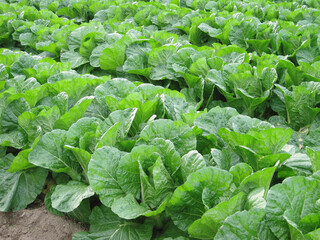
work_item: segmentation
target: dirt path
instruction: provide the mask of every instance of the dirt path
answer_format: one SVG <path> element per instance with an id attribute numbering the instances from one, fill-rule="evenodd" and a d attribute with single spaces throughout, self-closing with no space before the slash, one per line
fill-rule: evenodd
<path id="1" fill-rule="evenodd" d="M 26 209 L 13 213 L 6 213 L 0 212 L 0 240 L 72 240 L 72 235 L 76 232 L 83 231 L 87 230 L 83 226 L 77 223 L 66 217 L 61 217 L 50 214 L 46 209 L 44 205 L 40 200 L 36 200 L 36 202 Z"/>

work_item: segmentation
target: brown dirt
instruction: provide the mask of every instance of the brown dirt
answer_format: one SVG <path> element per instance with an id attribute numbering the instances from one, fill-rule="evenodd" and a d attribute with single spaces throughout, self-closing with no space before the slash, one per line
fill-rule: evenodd
<path id="1" fill-rule="evenodd" d="M 86 231 L 85 227 L 80 224 L 75 222 L 69 218 L 53 215 L 48 212 L 45 207 L 41 200 L 35 200 L 37 201 L 26 209 L 16 212 L 12 212 L 6 213 L 0 212 L 0 240 L 71 240 L 74 233 L 81 231 Z"/>

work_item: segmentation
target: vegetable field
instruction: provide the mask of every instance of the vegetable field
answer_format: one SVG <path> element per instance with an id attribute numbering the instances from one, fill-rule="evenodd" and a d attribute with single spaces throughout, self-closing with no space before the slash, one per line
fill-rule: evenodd
<path id="1" fill-rule="evenodd" d="M 170 0 L 146 1 L 118 0 L 0 0 L 0 212 L 17 211 L 25 208 L 41 194 L 45 196 L 46 207 L 52 214 L 69 216 L 90 226 L 89 232 L 75 233 L 72 240 L 175 240 L 198 239 L 231 240 L 320 240 L 320 108 L 320 2 L 316 0 L 253 0 Z"/>

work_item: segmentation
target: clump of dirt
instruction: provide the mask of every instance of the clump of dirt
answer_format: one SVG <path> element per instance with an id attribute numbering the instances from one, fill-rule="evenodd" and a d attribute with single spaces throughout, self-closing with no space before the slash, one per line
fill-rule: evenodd
<path id="1" fill-rule="evenodd" d="M 46 209 L 42 201 L 37 199 L 36 202 L 26 209 L 16 212 L 12 212 L 6 213 L 0 212 L 0 240 L 71 240 L 74 233 L 81 231 L 86 231 L 87 229 L 79 223 L 77 223 L 71 219 L 63 216 L 58 216 L 50 214 Z"/>

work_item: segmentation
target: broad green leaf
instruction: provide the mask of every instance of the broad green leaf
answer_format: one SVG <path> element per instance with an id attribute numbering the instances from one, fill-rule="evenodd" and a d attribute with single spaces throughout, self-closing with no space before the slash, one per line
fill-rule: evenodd
<path id="1" fill-rule="evenodd" d="M 194 125 L 202 129 L 203 131 L 203 135 L 206 136 L 212 134 L 217 135 L 220 128 L 222 127 L 226 127 L 228 120 L 232 117 L 238 115 L 238 112 L 234 109 L 229 107 L 225 108 L 216 107 L 212 109 L 207 113 L 205 113 L 196 118 L 194 122 Z"/>
<path id="2" fill-rule="evenodd" d="M 254 189 L 257 188 L 263 187 L 265 191 L 265 198 L 267 194 L 272 180 L 272 179 L 277 167 L 268 167 L 270 168 L 265 168 L 259 171 L 253 173 L 245 178 L 241 183 L 238 190 L 242 191 L 247 194 Z"/>
<path id="3" fill-rule="evenodd" d="M 44 201 L 46 208 L 47 209 L 49 213 L 59 216 L 63 216 L 65 214 L 57 210 L 52 207 L 51 196 L 54 191 L 56 186 L 54 185 L 53 184 L 50 188 L 50 189 L 46 195 Z"/>
<path id="4" fill-rule="evenodd" d="M 68 174 L 74 179 L 80 179 L 79 171 L 79 167 L 78 163 L 74 162 L 69 158 L 64 146 L 67 136 L 67 132 L 63 130 L 54 130 L 51 132 L 47 133 L 41 137 L 38 143 L 35 147 L 30 153 L 28 158 L 29 162 L 37 166 L 48 169 L 55 172 L 63 172 Z"/>
<path id="5" fill-rule="evenodd" d="M 122 186 L 118 181 L 117 172 L 120 160 L 126 153 L 122 152 L 115 148 L 107 146 L 105 146 L 95 151 L 90 161 L 88 169 L 88 176 L 91 188 L 98 194 L 101 201 L 105 206 L 111 207 L 112 203 L 118 198 L 125 196 Z"/>
<path id="6" fill-rule="evenodd" d="M 177 227 L 184 231 L 188 229 L 193 222 L 201 217 L 206 210 L 207 210 L 203 202 L 203 196 L 205 192 L 212 192 L 212 207 L 219 203 L 219 199 L 230 187 L 232 180 L 232 175 L 226 171 L 217 168 L 211 167 L 205 167 L 193 173 L 188 177 L 186 182 L 175 190 L 167 206 L 167 210 L 173 221 Z"/>
<path id="7" fill-rule="evenodd" d="M 91 131 L 84 133 L 84 135 L 80 136 L 79 141 L 79 148 L 89 152 L 92 153 L 95 151 L 95 147 L 97 143 L 97 140 L 96 133 L 92 131 Z"/>
<path id="8" fill-rule="evenodd" d="M 317 180 L 300 176 L 298 177 L 290 177 L 286 179 L 280 184 L 275 185 L 270 189 L 267 197 L 266 216 L 267 221 L 272 231 L 278 239 L 288 239 L 290 236 L 290 230 L 286 218 L 288 219 L 298 226 L 298 230 L 305 232 L 310 231 L 319 227 L 319 206 L 318 201 L 320 198 L 319 186 L 320 182 Z M 302 223 L 306 217 L 314 215 L 314 219 L 306 224 L 302 224 Z"/>
<path id="9" fill-rule="evenodd" d="M 320 170 L 320 152 L 318 151 L 316 151 L 309 147 L 306 147 L 307 153 L 308 157 L 309 156 L 312 166 L 313 172 L 317 172 L 316 171 Z"/>
<path id="10" fill-rule="evenodd" d="M 258 153 L 263 154 L 271 154 L 270 150 L 267 147 L 265 142 L 250 135 L 246 134 L 237 133 L 229 130 L 225 128 L 221 128 L 219 131 L 219 134 L 222 139 L 230 145 L 234 150 L 236 146 L 243 146 L 249 148 Z"/>
<path id="11" fill-rule="evenodd" d="M 0 211 L 7 212 L 11 210 L 16 211 L 26 208 L 28 204 L 32 203 L 41 192 L 46 179 L 48 174 L 48 171 L 42 168 L 37 167 L 13 173 L 9 173 L 8 170 L 12 161 L 14 157 L 13 155 L 8 155 L 0 159 Z"/>
<path id="12" fill-rule="evenodd" d="M 54 208 L 62 212 L 70 212 L 77 208 L 83 200 L 90 197 L 94 195 L 94 193 L 92 189 L 87 185 L 81 182 L 75 181 L 70 181 L 68 184 L 64 185 L 57 185 L 54 191 L 51 196 L 52 206 Z"/>
<path id="13" fill-rule="evenodd" d="M 164 106 L 167 117 L 172 120 L 176 120 L 183 121 L 184 119 L 184 115 L 187 114 L 192 111 L 195 111 L 195 107 L 194 107 L 187 102 L 184 98 L 175 97 L 171 97 L 164 94 L 160 96 L 160 100 Z"/>
<path id="14" fill-rule="evenodd" d="M 290 239 L 299 240 L 305 240 L 303 233 L 299 230 L 299 228 L 296 223 L 295 223 L 291 220 L 290 219 L 291 215 L 290 217 L 286 216 L 284 216 L 284 217 L 288 224 L 290 232 Z"/>
<path id="15" fill-rule="evenodd" d="M 309 157 L 305 154 L 301 153 L 298 153 L 294 154 L 284 162 L 281 166 L 278 171 L 278 176 L 282 178 L 284 178 L 297 175 L 304 176 L 308 176 L 312 174 L 312 164 Z"/>
<path id="16" fill-rule="evenodd" d="M 292 127 L 294 130 L 298 130 L 301 128 L 311 124 L 320 110 L 319 108 L 315 108 L 315 97 L 316 91 L 311 91 L 304 86 L 300 85 L 301 86 L 294 86 L 292 92 L 280 85 L 276 85 L 281 92 L 284 98 L 285 106 L 286 104 L 287 121 Z"/>
<path id="17" fill-rule="evenodd" d="M 239 133 L 247 133 L 251 130 L 258 131 L 264 130 L 269 128 L 273 128 L 273 124 L 272 126 L 270 123 L 262 121 L 256 118 L 252 118 L 248 116 L 242 115 L 237 115 L 230 118 L 227 124 L 227 128 Z"/>
<path id="18" fill-rule="evenodd" d="M 254 96 L 244 89 L 239 88 L 237 89 L 236 90 L 236 94 L 238 94 L 240 98 L 242 98 L 243 101 L 246 109 L 248 113 L 247 114 L 251 116 L 255 113 L 254 112 L 259 105 L 263 105 L 261 104 L 266 101 L 270 94 L 270 91 L 266 91 L 261 94 L 261 97 Z M 256 91 L 255 89 L 254 91 Z"/>
<path id="19" fill-rule="evenodd" d="M 216 163 L 219 168 L 226 170 L 228 170 L 238 163 L 240 162 L 240 158 L 235 152 L 231 151 L 232 150 L 228 148 L 224 148 L 221 150 L 213 148 L 211 150 L 211 154 L 212 160 Z"/>
<path id="20" fill-rule="evenodd" d="M 73 69 L 78 67 L 89 62 L 89 59 L 86 58 L 80 55 L 80 53 L 73 51 L 68 51 L 63 53 L 62 53 L 60 58 L 61 62 L 70 62 L 71 64 L 71 68 Z"/>
<path id="21" fill-rule="evenodd" d="M 88 165 L 90 161 L 91 157 L 91 154 L 85 150 L 80 148 L 74 147 L 69 145 L 65 145 L 64 148 L 70 150 L 73 154 L 78 162 L 81 166 L 84 172 L 85 176 L 87 175 L 88 169 Z"/>
<path id="22" fill-rule="evenodd" d="M 60 116 L 60 111 L 58 107 L 54 106 L 48 110 L 44 108 L 41 112 L 36 115 L 31 112 L 25 112 L 18 117 L 18 122 L 20 127 L 28 134 L 28 138 L 29 142 L 33 142 L 37 137 L 47 132 L 49 132 L 53 130 L 53 126 L 56 121 Z"/>
<path id="23" fill-rule="evenodd" d="M 123 66 L 123 70 L 129 73 L 143 75 L 141 76 L 149 77 L 151 72 L 151 68 L 148 67 L 146 57 L 142 56 L 138 54 L 134 54 L 136 55 L 129 56 L 126 61 L 125 61 Z"/>
<path id="24" fill-rule="evenodd" d="M 101 32 L 93 32 L 86 34 L 83 39 L 82 37 L 81 45 L 79 51 L 80 55 L 88 59 L 90 58 L 92 51 L 96 48 L 99 43 L 103 43 L 104 41 L 105 34 Z"/>
<path id="25" fill-rule="evenodd" d="M 243 205 L 245 198 L 245 193 L 239 193 L 227 201 L 219 203 L 219 204 L 205 212 L 201 218 L 192 223 L 187 232 L 193 237 L 203 239 L 213 239 L 217 232 L 224 222 L 226 218 L 237 212 L 242 210 Z"/>
<path id="26" fill-rule="evenodd" d="M 97 100 L 101 102 L 105 102 L 105 98 L 106 96 L 110 96 L 115 99 L 117 100 L 121 100 L 121 99 L 126 97 L 135 87 L 133 83 L 126 79 L 122 78 L 115 78 L 110 80 L 105 83 L 98 86 L 95 90 L 94 96 L 95 95 L 97 99 Z"/>
<path id="27" fill-rule="evenodd" d="M 253 136 L 258 139 L 264 140 L 267 147 L 273 154 L 280 152 L 281 150 L 284 146 L 290 139 L 292 135 L 293 131 L 289 128 L 285 129 L 281 128 L 271 128 L 258 132 L 249 132 L 250 135 Z"/>
<path id="28" fill-rule="evenodd" d="M 118 138 L 118 134 L 121 124 L 120 122 L 117 122 L 108 129 L 101 137 L 97 143 L 95 149 L 98 149 L 104 146 L 111 146 L 111 147 L 115 146 L 116 143 Z"/>
<path id="29" fill-rule="evenodd" d="M 194 150 L 186 154 L 181 158 L 181 165 L 180 167 L 183 179 L 183 181 L 186 181 L 187 177 L 194 172 L 204 167 L 206 167 L 206 163 L 203 157 L 198 151 Z"/>
<path id="30" fill-rule="evenodd" d="M 129 194 L 124 197 L 117 199 L 112 203 L 111 210 L 115 213 L 120 217 L 124 219 L 134 219 L 140 216 L 142 216 L 150 212 L 149 208 L 145 207 L 138 203 L 134 196 L 131 194 Z"/>
<path id="31" fill-rule="evenodd" d="M 109 128 L 113 126 L 114 124 L 119 122 L 120 123 L 119 132 L 120 138 L 123 139 L 126 137 L 129 132 L 136 115 L 138 109 L 136 108 L 127 108 L 129 109 L 122 110 L 118 110 L 111 113 L 105 121 L 106 124 Z"/>
<path id="32" fill-rule="evenodd" d="M 78 28 L 69 33 L 67 40 L 68 47 L 70 50 L 74 50 L 80 48 L 81 44 L 82 41 L 86 34 L 93 32 L 99 27 L 101 27 L 102 26 L 94 22 L 94 24 L 85 26 L 78 27 Z"/>
<path id="33" fill-rule="evenodd" d="M 221 34 L 222 32 L 222 30 L 220 29 L 214 28 L 205 23 L 201 23 L 198 27 L 200 30 L 206 33 L 210 36 L 214 38 L 215 37 Z"/>
<path id="34" fill-rule="evenodd" d="M 317 240 L 319 238 L 320 234 L 320 228 L 319 228 L 311 232 L 309 232 L 309 233 L 305 235 L 305 239 L 308 240 Z"/>
<path id="35" fill-rule="evenodd" d="M 30 108 L 28 104 L 24 98 L 20 98 L 18 99 L 13 101 L 5 107 L 6 110 L 2 112 L 1 117 L 1 122 L 2 130 L 4 131 L 8 131 L 17 129 L 18 125 L 18 118 L 21 114 L 25 112 L 30 111 Z"/>
<path id="36" fill-rule="evenodd" d="M 240 25 L 236 25 L 230 30 L 229 34 L 229 38 L 231 43 L 239 46 L 244 49 L 246 49 L 248 48 L 248 44 L 246 40 L 250 39 L 254 39 L 256 34 L 256 28 L 257 28 L 256 24 L 252 21 L 243 21 Z"/>
<path id="37" fill-rule="evenodd" d="M 85 138 L 89 137 L 89 133 L 93 133 L 95 137 L 95 135 L 97 128 L 103 124 L 103 121 L 99 119 L 95 118 L 92 118 L 85 117 L 81 118 L 76 122 L 71 125 L 69 129 L 66 133 L 66 137 L 67 137 L 65 144 L 70 145 L 76 147 L 80 147 L 81 138 L 84 142 Z"/>
<path id="38" fill-rule="evenodd" d="M 253 173 L 253 170 L 251 166 L 245 163 L 238 163 L 230 168 L 229 172 L 233 175 L 233 182 L 237 185 L 235 186 L 240 186 L 241 182 L 247 177 Z"/>
<path id="39" fill-rule="evenodd" d="M 216 240 L 231 239 L 239 240 L 246 239 L 267 239 L 274 240 L 276 239 L 271 232 L 264 220 L 265 214 L 265 209 L 257 209 L 255 208 L 247 211 L 238 212 L 234 214 L 227 218 L 222 226 L 219 230 L 215 237 Z"/>
<path id="40" fill-rule="evenodd" d="M 247 201 L 245 205 L 245 210 L 249 210 L 253 208 L 265 209 L 266 205 L 265 193 L 265 189 L 262 187 L 258 188 L 256 188 L 249 193 L 247 197 Z"/>
<path id="41" fill-rule="evenodd" d="M 126 47 L 124 43 L 119 41 L 109 47 L 105 48 L 102 52 L 99 58 L 99 62 L 101 69 L 107 70 L 111 70 L 115 71 L 119 66 L 123 65 L 123 64 L 125 60 L 125 53 Z"/>
<path id="42" fill-rule="evenodd" d="M 175 148 L 174 144 L 169 140 L 166 140 L 162 138 L 155 138 L 149 143 L 152 145 L 157 147 L 158 149 L 158 153 L 161 155 L 163 163 L 171 176 L 173 176 L 178 173 L 177 172 L 181 165 L 181 159 L 180 155 Z"/>
<path id="43" fill-rule="evenodd" d="M 29 162 L 28 159 L 29 153 L 33 150 L 31 149 L 27 149 L 19 152 L 17 156 L 16 155 L 12 162 L 9 169 L 7 170 L 12 173 L 15 172 L 19 172 L 17 171 L 23 170 L 34 167 L 34 165 Z"/>
<path id="44" fill-rule="evenodd" d="M 148 142 L 155 138 L 161 138 L 166 139 L 172 141 L 177 151 L 181 154 L 185 154 L 192 150 L 196 148 L 196 138 L 194 133 L 190 127 L 186 124 L 182 122 L 178 121 L 174 121 L 163 119 L 159 119 L 161 120 L 156 120 L 147 125 L 140 133 L 140 137 L 144 140 Z"/>
<path id="45" fill-rule="evenodd" d="M 22 130 L 21 129 L 19 130 L 9 131 L 11 132 L 7 133 L 0 134 L 0 145 L 5 147 L 5 146 L 9 147 L 13 147 L 17 149 L 22 149 L 26 144 L 28 140 L 27 137 L 26 133 Z"/>
<path id="46" fill-rule="evenodd" d="M 156 202 L 156 207 L 158 207 L 173 191 L 175 189 L 174 182 L 169 173 L 166 169 L 160 157 L 156 160 L 156 161 L 152 168 L 152 172 L 154 188 L 154 197 L 153 202 Z"/>
<path id="47" fill-rule="evenodd" d="M 127 194 L 131 193 L 138 199 L 140 198 L 141 188 L 140 174 L 140 170 L 139 165 L 141 165 L 144 171 L 146 170 L 154 164 L 158 157 L 157 151 L 157 147 L 150 145 L 141 145 L 132 149 L 131 153 L 128 154 L 121 158 L 116 173 L 117 178 L 122 190 Z"/>
<path id="48" fill-rule="evenodd" d="M 68 130 L 70 126 L 82 117 L 91 103 L 93 99 L 92 97 L 88 97 L 88 98 L 83 99 L 78 103 L 74 106 L 67 112 L 63 115 L 54 123 L 54 127 L 55 129 L 59 129 Z"/>
<path id="49" fill-rule="evenodd" d="M 155 208 L 157 205 L 155 197 L 155 189 L 151 184 L 148 176 L 143 169 L 143 168 L 140 162 L 138 160 L 140 174 L 141 192 L 141 202 L 152 208 Z M 160 159 L 162 158 L 158 158 L 157 161 Z"/>
<path id="50" fill-rule="evenodd" d="M 151 70 L 150 78 L 153 80 L 159 80 L 167 78 L 168 79 L 172 79 L 174 78 L 173 74 L 168 71 L 167 64 L 168 60 L 172 55 L 176 53 L 176 48 L 172 45 L 170 46 L 163 46 L 158 48 L 152 49 L 150 53 L 149 52 L 148 64 L 152 67 Z"/>
<path id="51" fill-rule="evenodd" d="M 94 208 L 90 217 L 90 231 L 89 229 L 90 234 L 88 235 L 89 239 L 98 239 L 94 236 L 107 240 L 125 239 L 136 240 L 150 240 L 152 236 L 153 224 L 149 222 L 141 223 L 131 221 L 127 221 L 120 218 L 115 214 L 108 208 L 104 206 L 99 207 Z M 89 237 L 93 235 L 93 238 Z"/>

